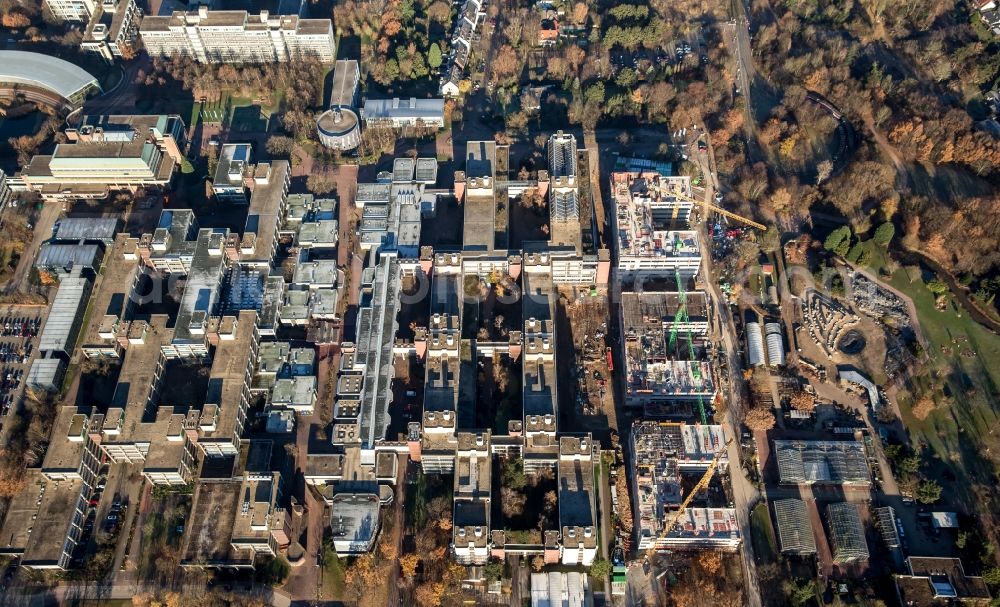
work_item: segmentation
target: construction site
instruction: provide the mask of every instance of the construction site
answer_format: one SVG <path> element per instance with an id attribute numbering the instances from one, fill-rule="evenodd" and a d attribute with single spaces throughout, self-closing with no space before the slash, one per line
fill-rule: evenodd
<path id="1" fill-rule="evenodd" d="M 740 533 L 733 509 L 722 507 L 730 502 L 720 480 L 728 468 L 727 441 L 722 426 L 665 422 L 643 421 L 633 425 L 630 447 L 634 463 L 633 482 L 634 518 L 639 550 L 704 549 L 732 551 L 739 547 Z"/>

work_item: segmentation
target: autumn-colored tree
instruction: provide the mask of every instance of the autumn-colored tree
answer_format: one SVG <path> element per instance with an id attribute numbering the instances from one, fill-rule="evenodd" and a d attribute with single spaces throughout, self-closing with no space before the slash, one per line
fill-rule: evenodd
<path id="1" fill-rule="evenodd" d="M 417 604 L 421 607 L 437 607 L 441 605 L 442 599 L 445 589 L 445 585 L 440 582 L 426 582 L 417 586 L 414 594 Z"/>
<path id="2" fill-rule="evenodd" d="M 773 412 L 770 408 L 760 405 L 756 405 L 748 410 L 744 422 L 752 431 L 766 431 L 772 429 L 775 425 L 776 420 Z"/>
<path id="3" fill-rule="evenodd" d="M 516 517 L 523 513 L 527 498 L 523 493 L 507 487 L 501 487 L 501 504 L 503 515 L 509 518 Z"/>
<path id="4" fill-rule="evenodd" d="M 493 69 L 495 74 L 500 78 L 505 78 L 515 75 L 519 67 L 519 62 L 517 54 L 514 48 L 508 44 L 504 44 L 498 51 L 493 61 Z"/>
<path id="5" fill-rule="evenodd" d="M 814 395 L 804 390 L 798 390 L 790 398 L 790 404 L 793 409 L 804 412 L 811 412 L 815 410 L 816 404 Z"/>
<path id="6" fill-rule="evenodd" d="M 579 70 L 586 58 L 586 51 L 574 44 L 567 47 L 564 53 L 565 58 L 571 69 L 575 72 Z"/>
<path id="7" fill-rule="evenodd" d="M 336 180 L 331 176 L 324 173 L 311 173 L 307 179 L 307 188 L 312 192 L 319 195 L 328 194 L 336 188 Z"/>
<path id="8" fill-rule="evenodd" d="M 31 24 L 30 18 L 22 12 L 17 10 L 13 10 L 3 15 L 2 20 L 2 26 L 13 29 L 19 29 L 29 27 Z"/>
<path id="9" fill-rule="evenodd" d="M 371 552 L 360 556 L 355 560 L 347 570 L 345 574 L 345 584 L 348 594 L 358 601 L 371 588 L 383 583 L 381 571 L 376 565 L 374 556 Z"/>
<path id="10" fill-rule="evenodd" d="M 536 572 L 541 572 L 545 565 L 544 559 L 541 555 L 537 555 L 532 558 L 531 563 L 532 570 Z"/>
<path id="11" fill-rule="evenodd" d="M 427 17 L 431 20 L 441 24 L 447 24 L 451 14 L 451 8 L 449 4 L 443 0 L 436 0 L 426 8 Z"/>
<path id="12" fill-rule="evenodd" d="M 913 406 L 911 412 L 916 419 L 923 421 L 933 412 L 936 407 L 933 397 L 929 394 L 925 394 L 919 398 Z"/>
<path id="13" fill-rule="evenodd" d="M 404 579 L 412 581 L 416 577 L 416 572 L 420 562 L 420 558 L 414 553 L 408 553 L 399 560 L 401 574 Z"/>
<path id="14" fill-rule="evenodd" d="M 588 15 L 588 8 L 585 2 L 577 2 L 573 5 L 572 14 L 572 20 L 574 24 L 581 25 L 586 23 Z"/>

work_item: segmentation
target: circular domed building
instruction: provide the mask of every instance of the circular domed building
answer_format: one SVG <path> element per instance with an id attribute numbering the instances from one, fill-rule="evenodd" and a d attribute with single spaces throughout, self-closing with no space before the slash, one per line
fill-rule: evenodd
<path id="1" fill-rule="evenodd" d="M 319 140 L 326 147 L 345 151 L 355 149 L 360 143 L 360 124 L 358 116 L 352 109 L 343 107 L 326 110 L 318 119 L 317 124 Z"/>

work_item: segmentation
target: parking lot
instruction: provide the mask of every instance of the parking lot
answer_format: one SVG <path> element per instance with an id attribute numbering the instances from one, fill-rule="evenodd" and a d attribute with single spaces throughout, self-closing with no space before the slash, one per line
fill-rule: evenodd
<path id="1" fill-rule="evenodd" d="M 41 330 L 43 321 L 42 308 L 35 306 L 10 306 L 0 316 L 0 422 L 16 409 L 16 403 L 22 394 L 32 356 L 35 352 L 36 339 Z"/>

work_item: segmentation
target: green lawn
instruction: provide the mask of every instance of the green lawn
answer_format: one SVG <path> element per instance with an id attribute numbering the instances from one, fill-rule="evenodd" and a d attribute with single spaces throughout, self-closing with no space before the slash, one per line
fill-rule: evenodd
<path id="1" fill-rule="evenodd" d="M 757 564 L 773 563 L 777 555 L 777 548 L 775 536 L 772 526 L 767 504 L 759 503 L 752 512 L 751 525 L 751 534 L 753 538 L 755 557 Z"/>
<path id="2" fill-rule="evenodd" d="M 915 419 L 909 412 L 913 402 L 912 394 L 901 394 L 900 405 L 903 420 L 913 438 L 926 445 L 942 459 L 957 462 L 963 449 L 979 450 L 981 440 L 997 425 L 998 405 L 991 397 L 1000 385 L 1000 365 L 990 363 L 1000 358 L 1000 337 L 985 329 L 951 300 L 945 310 L 937 310 L 933 294 L 926 287 L 926 281 L 933 277 L 926 272 L 921 273 L 912 265 L 895 270 L 889 283 L 912 299 L 917 310 L 921 329 L 928 343 L 927 353 L 931 373 L 914 379 L 910 392 L 920 392 L 936 386 L 949 398 L 938 398 L 938 408 L 924 420 Z M 878 273 L 886 264 L 884 249 L 868 242 L 872 254 L 869 268 Z M 975 356 L 963 355 L 975 352 Z"/>
<path id="3" fill-rule="evenodd" d="M 956 462 L 963 449 L 980 450 L 982 439 L 997 427 L 998 417 L 997 402 L 991 398 L 1000 382 L 1000 366 L 990 362 L 1000 359 L 1000 338 L 981 326 L 961 309 L 949 304 L 945 310 L 937 310 L 932 292 L 925 287 L 924 276 L 911 276 L 912 268 L 902 268 L 893 275 L 891 284 L 912 298 L 916 307 L 922 330 L 928 342 L 928 355 L 932 376 L 916 378 L 916 388 L 925 389 L 936 383 L 949 398 L 939 399 L 938 408 L 922 422 L 908 413 L 913 400 L 906 394 L 901 400 L 904 420 L 912 435 L 920 436 L 939 457 Z"/>

